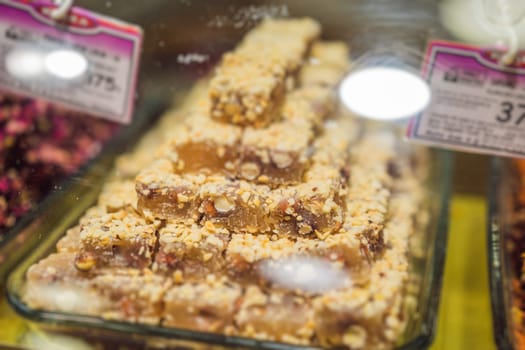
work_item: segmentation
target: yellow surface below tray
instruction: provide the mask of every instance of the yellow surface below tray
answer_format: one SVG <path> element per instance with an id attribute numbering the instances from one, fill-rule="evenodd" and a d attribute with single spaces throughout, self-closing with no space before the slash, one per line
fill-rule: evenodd
<path id="1" fill-rule="evenodd" d="M 496 349 L 493 338 L 490 304 L 490 295 L 488 278 L 486 217 L 487 213 L 485 197 L 470 195 L 458 195 L 453 196 L 450 211 L 449 231 L 444 280 L 440 303 L 438 327 L 435 341 L 430 350 L 463 350 L 467 349 L 486 350 Z"/>

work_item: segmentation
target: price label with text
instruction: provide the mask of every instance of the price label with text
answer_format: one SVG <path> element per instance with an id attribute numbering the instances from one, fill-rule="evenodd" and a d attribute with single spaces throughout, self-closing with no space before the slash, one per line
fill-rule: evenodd
<path id="1" fill-rule="evenodd" d="M 408 131 L 408 137 L 412 140 L 452 149 L 505 156 L 525 157 L 525 53 L 519 52 L 513 64 L 505 66 L 498 63 L 504 52 L 493 48 L 484 48 L 448 42 L 437 41 L 429 44 L 423 69 L 423 74 L 431 88 L 432 96 L 431 101 L 426 109 L 411 121 Z"/>
<path id="2" fill-rule="evenodd" d="M 142 30 L 138 27 L 79 8 L 73 7 L 64 19 L 57 20 L 51 19 L 51 13 L 57 6 L 50 0 L 25 1 L 21 0 L 0 0 L 0 90 L 42 98 L 65 107 L 99 117 L 122 123 L 129 123 L 133 110 L 140 48 L 142 41 Z"/>

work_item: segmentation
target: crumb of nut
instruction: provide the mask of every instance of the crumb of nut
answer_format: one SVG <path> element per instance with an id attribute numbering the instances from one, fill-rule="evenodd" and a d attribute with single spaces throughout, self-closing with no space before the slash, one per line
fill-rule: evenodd
<path id="1" fill-rule="evenodd" d="M 177 270 L 174 271 L 172 276 L 173 278 L 174 283 L 175 283 L 179 284 L 184 282 L 184 279 L 182 271 L 177 269 Z"/>
<path id="2" fill-rule="evenodd" d="M 259 177 L 260 171 L 259 167 L 256 163 L 252 162 L 246 162 L 241 165 L 241 176 L 249 180 L 253 180 L 257 178 L 258 175 Z"/>
<path id="3" fill-rule="evenodd" d="M 93 268 L 96 264 L 96 260 L 94 256 L 90 254 L 86 253 L 81 253 L 75 260 L 75 264 L 76 268 L 82 271 L 87 271 Z"/>
<path id="4" fill-rule="evenodd" d="M 180 202 L 184 203 L 189 201 L 189 197 L 188 196 L 183 194 L 184 193 L 178 193 L 177 196 L 177 200 Z"/>
<path id="5" fill-rule="evenodd" d="M 235 164 L 233 162 L 229 161 L 228 160 L 225 164 L 225 169 L 230 170 L 234 170 L 235 168 Z"/>
<path id="6" fill-rule="evenodd" d="M 292 157 L 288 154 L 285 152 L 272 152 L 270 156 L 272 160 L 277 167 L 282 169 L 287 167 L 291 165 L 293 161 Z"/>
<path id="7" fill-rule="evenodd" d="M 224 146 L 221 146 L 217 148 L 217 156 L 221 158 L 226 154 L 226 150 Z"/>
<path id="8" fill-rule="evenodd" d="M 353 325 L 348 328 L 343 336 L 343 343 L 353 349 L 360 349 L 364 348 L 366 344 L 367 334 L 366 330 L 362 327 L 357 325 Z"/>
<path id="9" fill-rule="evenodd" d="M 309 233 L 313 231 L 313 229 L 310 225 L 306 224 L 301 224 L 299 228 L 299 234 L 304 235 Z"/>
<path id="10" fill-rule="evenodd" d="M 223 196 L 222 196 L 215 199 L 214 200 L 213 204 L 218 213 L 225 213 L 229 212 L 235 208 L 235 203 L 234 203 L 227 198 Z"/>
<path id="11" fill-rule="evenodd" d="M 259 181 L 257 182 L 264 183 L 269 183 L 269 179 L 270 180 L 268 176 L 266 175 L 262 175 L 260 176 L 259 176 L 257 180 Z"/>
<path id="12" fill-rule="evenodd" d="M 204 225 L 205 228 L 212 233 L 216 231 L 216 228 L 213 222 L 209 220 L 207 220 Z"/>

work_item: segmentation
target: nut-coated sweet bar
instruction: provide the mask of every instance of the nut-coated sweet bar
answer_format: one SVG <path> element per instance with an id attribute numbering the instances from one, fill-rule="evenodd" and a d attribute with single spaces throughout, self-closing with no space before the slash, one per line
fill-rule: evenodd
<path id="1" fill-rule="evenodd" d="M 149 324 L 159 324 L 162 315 L 164 294 L 172 282 L 164 277 L 154 274 L 150 270 L 124 269 L 100 269 L 88 272 L 77 269 L 75 253 L 62 252 L 52 254 L 29 269 L 27 275 L 27 289 L 26 300 L 29 306 L 35 308 L 42 308 L 71 313 L 79 313 L 85 315 L 95 315 L 110 319 Z"/>
<path id="2" fill-rule="evenodd" d="M 75 261 L 76 267 L 80 270 L 87 271 L 97 267 L 111 266 L 116 267 L 127 267 L 142 268 L 150 266 L 156 241 L 156 230 L 159 222 L 149 222 L 132 208 L 125 208 L 117 211 L 90 217 L 80 224 L 80 249 Z"/>
<path id="3" fill-rule="evenodd" d="M 262 127 L 272 123 L 284 99 L 287 81 L 301 65 L 311 43 L 320 33 L 320 27 L 318 23 L 310 19 L 280 20 L 270 20 L 265 21 L 248 35 L 234 51 L 223 56 L 222 61 L 210 83 L 211 114 L 212 118 L 229 123 Z M 280 40 L 275 40 L 277 34 Z"/>

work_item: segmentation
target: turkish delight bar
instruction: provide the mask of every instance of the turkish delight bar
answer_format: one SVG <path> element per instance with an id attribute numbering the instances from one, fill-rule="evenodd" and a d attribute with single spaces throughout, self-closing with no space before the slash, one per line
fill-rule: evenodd
<path id="1" fill-rule="evenodd" d="M 273 123 L 265 129 L 248 127 L 244 131 L 241 142 L 240 151 L 239 177 L 252 181 L 269 184 L 273 186 L 300 183 L 310 164 L 310 156 L 312 152 L 312 142 L 316 134 L 317 129 L 334 110 L 336 105 L 332 89 L 320 87 L 305 87 L 296 90 L 288 94 L 282 110 L 283 120 Z"/>
<path id="2" fill-rule="evenodd" d="M 286 88 L 287 80 L 292 77 L 303 62 L 312 41 L 320 35 L 320 27 L 318 23 L 310 19 L 281 20 L 277 19 L 268 19 L 247 35 L 238 47 L 232 52 L 224 55 L 222 61 L 210 83 L 209 93 L 211 101 L 211 117 L 220 121 L 240 125 L 251 125 L 257 127 L 263 127 L 273 122 L 284 99 Z"/>
<path id="3" fill-rule="evenodd" d="M 161 272 L 175 274 L 176 278 L 190 277 L 191 278 L 197 278 L 205 276 L 209 273 L 218 272 L 222 273 L 225 266 L 223 255 L 230 239 L 230 234 L 227 230 L 216 227 L 209 223 L 203 226 L 190 222 L 170 221 L 158 231 L 158 251 L 156 255 L 154 269 Z"/>
<path id="4" fill-rule="evenodd" d="M 81 248 L 81 231 L 86 235 L 86 231 L 93 221 L 105 214 L 116 213 L 124 211 L 133 215 L 137 206 L 137 197 L 134 182 L 129 180 L 115 180 L 113 179 L 104 185 L 99 197 L 97 205 L 88 209 L 84 215 L 79 219 L 79 224 L 67 230 L 65 236 L 60 239 L 57 244 L 57 251 L 62 252 L 78 252 Z"/>
<path id="5" fill-rule="evenodd" d="M 173 285 L 167 292 L 163 300 L 165 305 L 163 316 L 163 325 L 170 327 L 176 327 L 198 331 L 234 333 L 233 319 L 237 309 L 237 303 L 242 298 L 243 289 L 238 285 L 230 282 L 224 277 L 217 277 L 210 275 L 199 282 L 187 282 Z"/>
<path id="6" fill-rule="evenodd" d="M 164 158 L 156 160 L 149 166 L 138 174 L 136 178 L 136 189 L 138 200 L 138 210 L 146 217 L 152 219 L 156 218 L 161 219 L 192 219 L 197 222 L 199 218 L 199 196 L 198 189 L 207 179 L 203 174 L 197 175 L 187 175 L 183 176 L 175 173 L 173 162 Z M 224 177 L 218 177 L 222 180 Z"/>
<path id="7" fill-rule="evenodd" d="M 174 165 L 174 170 L 179 173 L 186 173 L 205 172 L 209 174 L 220 173 L 227 175 L 235 175 L 239 156 L 239 145 L 242 135 L 242 129 L 237 126 L 218 122 L 213 120 L 206 115 L 196 112 L 189 116 L 185 124 L 177 128 L 175 132 L 170 135 L 170 139 L 160 152 L 161 155 L 172 161 Z"/>
<path id="8" fill-rule="evenodd" d="M 149 222 L 132 208 L 124 208 L 117 211 L 90 217 L 80 224 L 80 249 L 75 262 L 76 267 L 81 270 L 88 271 L 95 267 L 102 267 L 106 266 L 143 268 L 150 266 L 156 241 L 156 230 L 161 222 Z"/>
<path id="9" fill-rule="evenodd" d="M 162 315 L 164 294 L 172 282 L 163 276 L 157 275 L 148 270 L 127 269 L 101 269 L 86 272 L 78 269 L 76 265 L 76 254 L 69 252 L 59 252 L 51 255 L 34 265 L 28 270 L 25 299 L 30 307 L 50 309 L 63 312 L 102 316 L 107 319 L 112 319 L 150 324 L 159 324 Z"/>
<path id="10" fill-rule="evenodd" d="M 340 82 L 341 78 L 349 69 L 349 51 L 348 47 L 345 43 L 336 41 L 320 41 L 313 44 L 307 61 L 302 67 L 299 73 L 298 81 L 300 86 L 316 85 L 327 86 L 335 86 Z"/>
<path id="11" fill-rule="evenodd" d="M 307 345 L 314 334 L 313 324 L 314 326 L 313 311 L 309 299 L 294 295 L 290 293 L 275 291 L 269 293 L 264 291 L 256 286 L 249 286 L 246 289 L 235 316 L 235 321 L 238 328 L 237 333 L 242 336 L 258 339 L 271 340 L 295 344 Z"/>

